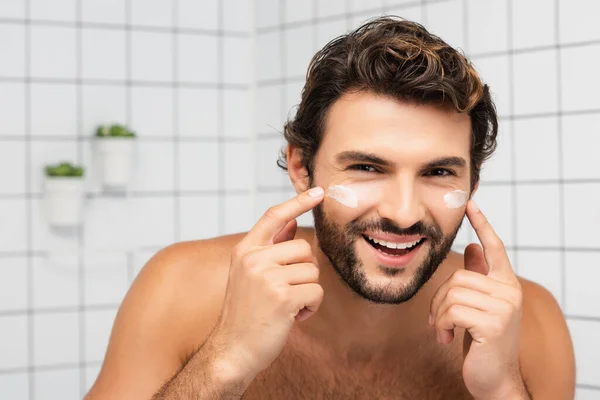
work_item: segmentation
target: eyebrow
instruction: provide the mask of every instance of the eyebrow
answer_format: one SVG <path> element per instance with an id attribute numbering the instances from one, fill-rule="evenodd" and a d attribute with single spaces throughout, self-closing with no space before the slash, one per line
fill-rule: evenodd
<path id="1" fill-rule="evenodd" d="M 338 163 L 343 164 L 354 162 L 362 162 L 375 164 L 380 166 L 389 167 L 393 165 L 393 162 L 382 158 L 372 153 L 356 151 L 345 151 L 336 155 L 335 159 Z M 448 157 L 442 157 L 428 162 L 422 169 L 428 169 L 436 167 L 449 167 L 464 168 L 467 164 L 465 159 L 461 157 L 452 156 Z"/>

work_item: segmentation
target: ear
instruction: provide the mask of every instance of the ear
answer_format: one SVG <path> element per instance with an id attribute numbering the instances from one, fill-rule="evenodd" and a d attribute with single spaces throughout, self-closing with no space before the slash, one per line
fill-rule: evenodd
<path id="1" fill-rule="evenodd" d="M 307 190 L 309 185 L 309 178 L 307 170 L 302 163 L 301 150 L 288 144 L 286 154 L 288 171 L 292 185 L 293 185 L 297 193 L 301 193 Z"/>

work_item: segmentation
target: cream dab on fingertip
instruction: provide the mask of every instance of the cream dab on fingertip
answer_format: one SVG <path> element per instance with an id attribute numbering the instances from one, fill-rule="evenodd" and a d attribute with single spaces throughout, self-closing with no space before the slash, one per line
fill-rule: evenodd
<path id="1" fill-rule="evenodd" d="M 465 205 L 468 199 L 467 193 L 461 190 L 454 190 L 456 191 L 449 192 L 444 195 L 444 200 L 447 207 L 452 209 L 459 208 Z"/>
<path id="2" fill-rule="evenodd" d="M 328 187 L 326 196 L 331 198 L 348 207 L 353 208 L 358 208 L 358 202 L 356 194 L 353 190 L 342 185 L 333 185 Z"/>

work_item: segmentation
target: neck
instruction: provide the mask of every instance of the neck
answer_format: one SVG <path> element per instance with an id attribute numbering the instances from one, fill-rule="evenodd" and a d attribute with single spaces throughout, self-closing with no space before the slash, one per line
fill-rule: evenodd
<path id="1" fill-rule="evenodd" d="M 376 359 L 383 358 L 393 349 L 397 350 L 399 346 L 410 346 L 422 339 L 424 334 L 431 335 L 431 328 L 428 323 L 430 301 L 438 287 L 445 281 L 456 268 L 456 255 L 451 254 L 440 266 L 434 275 L 419 291 L 413 298 L 401 304 L 375 304 L 361 297 L 350 289 L 342 280 L 318 245 L 316 235 L 314 235 L 311 243 L 320 271 L 319 284 L 324 288 L 324 298 L 317 312 L 308 319 L 298 324 L 298 329 L 313 341 L 321 343 L 327 351 L 337 358 L 346 360 L 360 358 Z"/>

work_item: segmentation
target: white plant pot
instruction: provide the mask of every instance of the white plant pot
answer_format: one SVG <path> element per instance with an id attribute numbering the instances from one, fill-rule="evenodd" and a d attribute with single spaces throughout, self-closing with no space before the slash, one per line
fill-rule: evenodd
<path id="1" fill-rule="evenodd" d="M 45 184 L 45 197 L 44 201 L 46 217 L 50 225 L 58 227 L 71 227 L 79 225 L 82 221 L 83 213 L 84 191 L 84 179 L 79 177 L 46 177 Z"/>
<path id="2" fill-rule="evenodd" d="M 105 188 L 125 189 L 129 183 L 131 178 L 134 159 L 135 138 L 104 137 L 96 139 L 97 162 L 100 180 Z"/>

